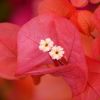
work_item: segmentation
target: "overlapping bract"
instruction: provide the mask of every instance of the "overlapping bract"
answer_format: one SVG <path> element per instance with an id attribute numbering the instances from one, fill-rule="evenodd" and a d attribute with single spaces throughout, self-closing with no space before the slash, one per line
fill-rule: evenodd
<path id="1" fill-rule="evenodd" d="M 17 32 L 19 31 L 19 27 L 16 25 L 11 24 L 7 23 L 3 23 L 5 24 L 0 24 L 0 76 L 4 78 L 10 79 L 14 79 L 15 77 L 16 66 L 17 60 Z"/>

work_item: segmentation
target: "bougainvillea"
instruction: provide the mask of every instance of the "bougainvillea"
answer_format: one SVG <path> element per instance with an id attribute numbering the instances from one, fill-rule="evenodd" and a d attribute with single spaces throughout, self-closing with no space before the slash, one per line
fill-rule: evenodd
<path id="1" fill-rule="evenodd" d="M 87 70 L 84 55 L 81 45 L 78 31 L 68 20 L 51 14 L 46 14 L 48 15 L 43 15 L 35 18 L 30 21 L 21 28 L 21 31 L 19 31 L 18 38 L 18 63 L 17 74 L 29 74 L 36 75 L 48 73 L 60 74 L 65 77 L 65 78 L 69 83 L 73 89 L 73 92 L 76 94 L 80 92 L 85 85 L 86 84 L 87 76 Z M 57 61 L 50 58 L 49 54 L 47 53 L 42 52 L 39 48 L 39 42 L 43 39 L 49 38 L 48 37 L 52 39 L 54 41 L 55 45 L 59 45 L 63 47 L 65 52 L 65 54 L 63 58 L 60 60 L 61 64 Z M 77 53 L 80 52 L 80 55 Z M 49 65 L 50 66 L 52 67 L 50 69 Z M 76 89 L 77 87 L 77 91 L 76 93 Z M 55 67 L 59 66 L 58 67 L 58 68 Z M 27 47 L 28 44 L 28 49 Z M 79 83 L 77 82 L 80 81 Z M 47 65 L 48 67 L 46 67 Z M 78 85 L 75 85 L 76 84 Z"/>
<path id="2" fill-rule="evenodd" d="M 99 26 L 100 20 L 100 0 L 33 0 L 24 0 L 26 1 L 20 0 L 8 0 L 8 1 L 12 8 L 11 18 L 7 20 L 13 23 L 0 23 L 0 78 L 2 78 L 0 81 L 0 98 L 7 96 L 6 100 L 99 100 L 100 98 L 100 85 L 99 87 L 100 81 L 100 24 Z M 7 87 L 6 93 L 4 96 L 4 87 Z M 32 19 L 28 21 L 31 17 Z"/>

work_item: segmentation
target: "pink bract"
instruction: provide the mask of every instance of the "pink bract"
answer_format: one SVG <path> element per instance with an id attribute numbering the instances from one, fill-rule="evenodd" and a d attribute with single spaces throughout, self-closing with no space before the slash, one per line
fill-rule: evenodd
<path id="1" fill-rule="evenodd" d="M 93 16 L 93 20 L 92 18 L 94 24 L 96 28 L 99 32 L 100 34 L 100 24 L 99 26 L 100 20 L 100 6 L 98 6 L 98 7 L 95 11 Z"/>
<path id="2" fill-rule="evenodd" d="M 100 60 L 100 36 L 98 36 L 93 42 L 93 48 L 92 46 L 93 54 L 94 58 Z"/>
<path id="3" fill-rule="evenodd" d="M 94 30 L 94 23 L 92 21 L 92 17 L 93 15 L 90 11 L 86 10 L 78 10 L 76 14 L 76 17 L 74 14 L 71 18 L 71 21 L 75 24 L 80 31 L 82 33 L 89 36 L 90 35 L 91 35 Z"/>
<path id="4" fill-rule="evenodd" d="M 53 14 L 45 14 L 34 18 L 24 25 L 19 32 L 18 37 L 18 62 L 17 71 L 17 75 L 27 75 L 29 74 L 34 76 L 35 75 L 41 75 L 51 73 L 51 74 L 60 75 L 64 77 L 71 87 L 74 94 L 77 94 L 81 92 L 84 88 L 86 84 L 87 80 L 87 70 L 84 55 L 80 40 L 79 34 L 80 34 L 76 28 L 72 25 L 70 21 L 62 17 L 57 16 Z M 57 67 L 54 65 L 52 60 L 48 54 L 49 53 L 43 53 L 43 52 L 39 50 L 39 44 L 40 40 L 47 38 L 49 38 L 48 37 L 52 39 L 56 45 L 59 45 L 63 47 L 65 51 L 65 55 L 64 56 L 68 64 L 64 64 L 63 66 L 59 66 Z M 48 68 L 48 65 L 52 65 L 52 66 Z"/>
<path id="5" fill-rule="evenodd" d="M 100 0 L 90 0 L 90 2 L 94 4 L 99 3 L 100 3 Z"/>
<path id="6" fill-rule="evenodd" d="M 84 91 L 79 95 L 73 98 L 73 100 L 98 100 L 100 97 L 100 84 L 99 86 L 100 82 L 100 62 L 94 59 L 87 57 L 86 56 L 89 71 L 89 75 L 87 85 Z"/>
<path id="7" fill-rule="evenodd" d="M 88 0 L 70 0 L 72 4 L 76 7 L 83 7 L 87 5 L 88 4 Z"/>
<path id="8" fill-rule="evenodd" d="M 17 59 L 17 32 L 19 31 L 19 27 L 17 25 L 6 23 L 2 23 L 4 24 L 0 24 L 0 77 L 8 79 L 15 79 L 15 74 Z"/>
<path id="9" fill-rule="evenodd" d="M 52 12 L 60 16 L 63 16 L 68 17 L 72 16 L 76 9 L 75 10 L 75 6 L 74 8 L 73 5 L 67 0 L 41 0 L 43 1 L 39 0 L 35 0 L 36 2 L 34 6 L 36 6 L 37 3 L 38 6 L 33 8 L 36 8 L 34 9 L 35 11 L 33 12 L 40 14 L 44 14 L 50 12 Z"/>

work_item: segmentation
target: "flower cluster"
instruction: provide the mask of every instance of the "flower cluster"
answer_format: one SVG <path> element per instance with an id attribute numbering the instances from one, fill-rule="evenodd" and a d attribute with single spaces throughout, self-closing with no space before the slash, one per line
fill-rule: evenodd
<path id="1" fill-rule="evenodd" d="M 39 49 L 43 51 L 44 52 L 49 52 L 49 54 L 53 60 L 58 60 L 62 58 L 64 54 L 64 49 L 60 46 L 54 46 L 54 42 L 49 38 L 48 38 L 44 40 L 41 40 L 40 42 Z"/>

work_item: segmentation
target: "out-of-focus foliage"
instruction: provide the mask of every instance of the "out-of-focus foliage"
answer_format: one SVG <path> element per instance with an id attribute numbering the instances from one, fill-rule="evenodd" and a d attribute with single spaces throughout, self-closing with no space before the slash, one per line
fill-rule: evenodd
<path id="1" fill-rule="evenodd" d="M 9 17 L 11 9 L 10 10 L 10 6 L 9 3 L 5 0 L 0 0 L 0 22 L 7 21 Z M 1 99 L 0 98 L 0 100 L 1 100 Z"/>
<path id="2" fill-rule="evenodd" d="M 8 100 L 8 98 L 11 92 L 12 88 L 12 86 L 11 81 L 0 79 L 0 100 Z"/>

